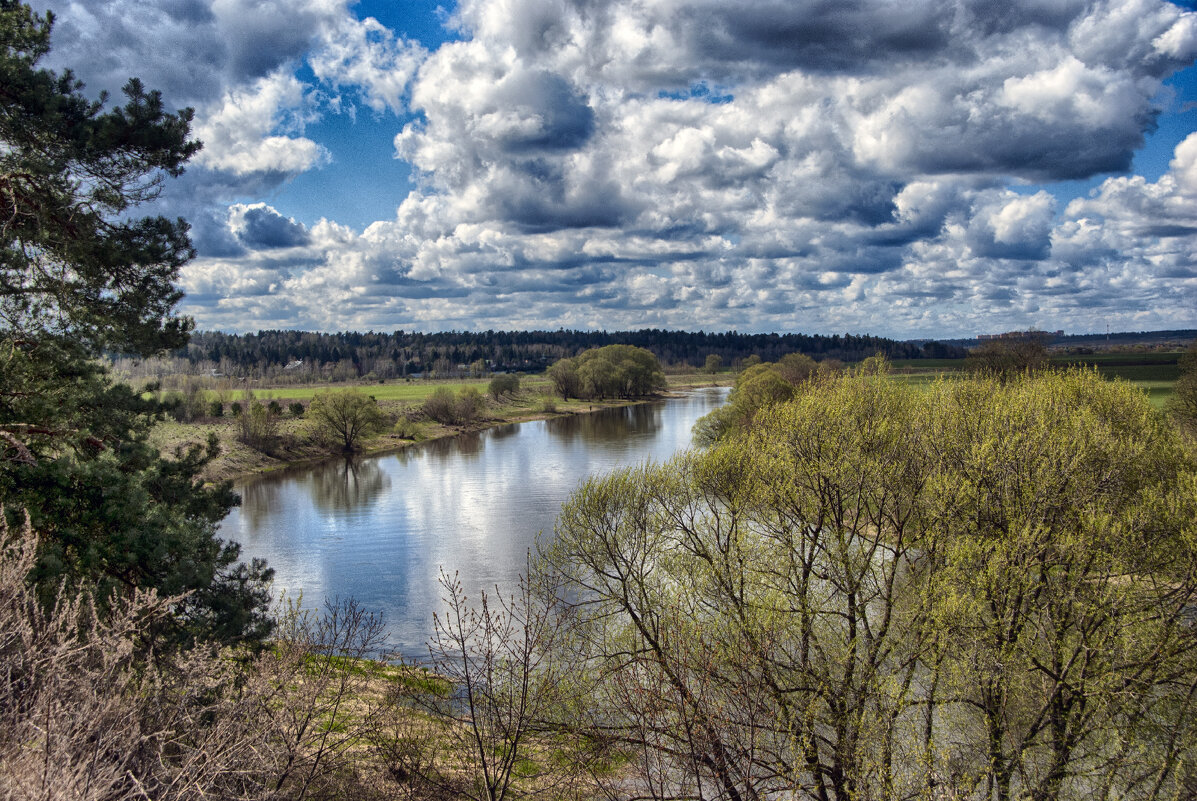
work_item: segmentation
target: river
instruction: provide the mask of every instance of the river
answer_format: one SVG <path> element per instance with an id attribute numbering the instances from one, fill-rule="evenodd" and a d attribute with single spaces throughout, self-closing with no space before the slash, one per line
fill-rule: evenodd
<path id="1" fill-rule="evenodd" d="M 315 608 L 327 598 L 354 598 L 365 608 L 383 615 L 391 645 L 399 654 L 419 656 L 431 632 L 432 614 L 440 608 L 439 570 L 458 573 L 468 594 L 477 599 L 479 589 L 511 588 L 525 568 L 527 555 L 541 533 L 550 537 L 559 507 L 584 478 L 649 460 L 662 461 L 689 446 L 693 422 L 727 400 L 727 388 L 706 388 L 658 402 L 496 428 L 433 441 L 385 455 L 302 466 L 252 479 L 236 487 L 244 502 L 223 521 L 219 536 L 242 543 L 242 558 L 264 557 L 275 570 L 275 592 L 302 597 L 305 606 Z"/>

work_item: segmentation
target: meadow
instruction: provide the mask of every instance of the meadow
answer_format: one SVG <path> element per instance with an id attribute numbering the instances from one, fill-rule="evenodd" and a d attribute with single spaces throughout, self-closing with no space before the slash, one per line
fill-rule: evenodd
<path id="1" fill-rule="evenodd" d="M 1159 409 L 1164 408 L 1173 391 L 1173 386 L 1179 375 L 1178 361 L 1181 352 L 1159 352 L 1137 353 L 1110 352 L 1090 354 L 1056 354 L 1050 358 L 1051 366 L 1059 368 L 1076 367 L 1095 369 L 1105 379 L 1128 381 L 1146 393 L 1152 405 Z M 963 359 L 905 359 L 892 362 L 895 377 L 912 384 L 930 383 L 940 376 L 962 372 L 966 367 Z"/>

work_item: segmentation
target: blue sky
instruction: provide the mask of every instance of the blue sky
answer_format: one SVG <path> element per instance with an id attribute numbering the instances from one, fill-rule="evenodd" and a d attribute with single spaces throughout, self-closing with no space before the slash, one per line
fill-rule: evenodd
<path id="1" fill-rule="evenodd" d="M 410 330 L 646 327 L 950 337 L 1033 326 L 1079 332 L 1197 327 L 1197 14 L 1165 0 L 938 0 L 821 2 L 686 0 L 461 0 L 460 6 L 417 0 L 48 0 L 58 19 L 49 67 L 71 67 L 93 90 L 114 93 L 133 74 L 178 106 L 193 106 L 204 150 L 150 211 L 187 217 L 200 256 L 183 270 L 184 308 L 202 329 Z"/>

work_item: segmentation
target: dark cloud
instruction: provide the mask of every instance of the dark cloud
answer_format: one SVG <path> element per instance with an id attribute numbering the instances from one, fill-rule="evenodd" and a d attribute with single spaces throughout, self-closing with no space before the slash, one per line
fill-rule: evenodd
<path id="1" fill-rule="evenodd" d="M 150 88 L 161 90 L 169 104 L 198 106 L 218 98 L 229 85 L 257 79 L 303 56 L 321 33 L 344 10 L 335 3 L 304 2 L 300 0 L 262 0 L 216 3 L 211 0 L 113 0 L 82 4 L 77 0 L 49 0 L 46 6 L 58 16 L 49 64 L 60 69 L 69 66 L 87 83 L 90 92 L 106 91 L 115 98 L 130 76 L 142 77 Z"/>
<path id="2" fill-rule="evenodd" d="M 505 82 L 494 97 L 498 112 L 509 111 L 522 119 L 536 121 L 526 128 L 514 128 L 499 138 L 500 145 L 507 151 L 518 154 L 531 150 L 560 150 L 577 148 L 585 144 L 594 131 L 594 113 L 583 96 L 561 76 L 544 71 L 536 71 L 518 75 Z"/>
<path id="3" fill-rule="evenodd" d="M 191 226 L 190 233 L 194 247 L 201 258 L 233 258 L 245 255 L 247 251 L 243 243 L 228 227 L 227 216 L 198 210 L 187 218 Z"/>
<path id="4" fill-rule="evenodd" d="M 303 225 L 285 217 L 272 208 L 263 205 L 245 208 L 240 217 L 238 232 L 238 237 L 246 246 L 256 249 L 266 249 L 295 247 L 308 244 L 310 240 L 307 229 Z"/>
<path id="5" fill-rule="evenodd" d="M 891 68 L 898 62 L 941 52 L 952 40 L 953 7 L 949 2 L 937 0 L 912 0 L 898 4 L 877 4 L 856 0 L 829 0 L 802 3 L 765 1 L 720 5 L 677 19 L 684 28 L 683 39 L 691 44 L 693 50 L 727 65 L 732 71 L 759 74 L 767 65 L 775 69 L 802 69 L 816 72 L 857 71 L 882 63 Z"/>

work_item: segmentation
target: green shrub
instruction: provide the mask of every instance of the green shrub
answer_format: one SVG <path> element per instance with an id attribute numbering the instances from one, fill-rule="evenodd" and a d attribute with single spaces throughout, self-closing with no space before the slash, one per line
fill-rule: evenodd
<path id="1" fill-rule="evenodd" d="M 445 425 L 451 425 L 456 423 L 456 400 L 453 391 L 446 387 L 438 387 L 424 402 L 421 407 L 425 415 L 430 419 Z"/>
<path id="2" fill-rule="evenodd" d="M 420 429 L 419 425 L 409 418 L 405 416 L 400 416 L 394 427 L 394 433 L 403 439 L 416 440 L 420 437 Z"/>
<path id="3" fill-rule="evenodd" d="M 518 391 L 520 387 L 520 380 L 518 376 L 511 374 L 496 375 L 489 383 L 488 388 L 488 393 L 497 401 L 504 395 L 511 395 Z"/>

